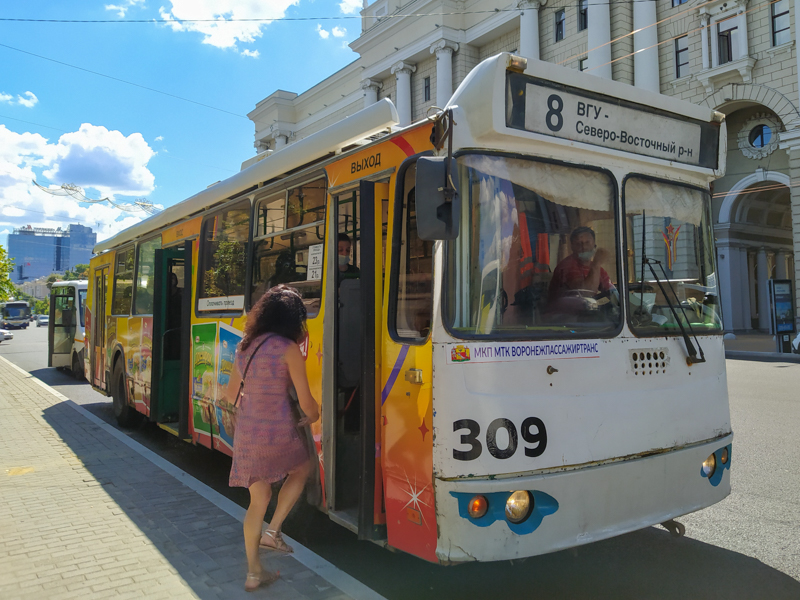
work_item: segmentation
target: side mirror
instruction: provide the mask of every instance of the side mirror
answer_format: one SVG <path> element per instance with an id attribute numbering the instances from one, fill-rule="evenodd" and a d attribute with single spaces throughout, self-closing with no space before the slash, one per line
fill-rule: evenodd
<path id="1" fill-rule="evenodd" d="M 459 192 L 456 187 L 457 179 L 456 162 L 453 158 L 439 157 L 420 157 L 416 163 L 416 177 L 415 190 L 417 233 L 421 240 L 451 240 L 457 238 L 459 231 L 461 204 Z M 445 185 L 449 181 L 452 187 Z"/>

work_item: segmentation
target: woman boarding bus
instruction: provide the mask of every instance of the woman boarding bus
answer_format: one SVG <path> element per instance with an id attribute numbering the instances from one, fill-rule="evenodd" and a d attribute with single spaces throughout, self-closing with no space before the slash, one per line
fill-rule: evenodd
<path id="1" fill-rule="evenodd" d="M 74 377 L 82 380 L 85 376 L 85 317 L 84 313 L 88 284 L 86 280 L 62 281 L 53 283 L 50 292 L 50 308 L 48 326 L 48 366 L 70 369 Z"/>
<path id="2" fill-rule="evenodd" d="M 731 435 L 708 185 L 724 172 L 725 127 L 721 115 L 713 111 L 538 61 L 529 70 L 525 59 L 502 53 L 476 66 L 435 121 L 386 132 L 398 115 L 386 99 L 249 167 L 238 174 L 97 245 L 91 267 L 88 347 L 92 385 L 112 397 L 119 423 L 131 424 L 144 416 L 184 438 L 230 454 L 236 412 L 224 399 L 246 313 L 267 289 L 284 282 L 300 290 L 308 313 L 308 339 L 301 345 L 313 397 L 320 398 L 322 419 L 309 431 L 319 459 L 311 499 L 335 521 L 369 539 L 438 563 L 511 559 L 550 552 L 661 523 L 679 534 L 683 528 L 672 519 L 720 501 L 730 492 Z"/>

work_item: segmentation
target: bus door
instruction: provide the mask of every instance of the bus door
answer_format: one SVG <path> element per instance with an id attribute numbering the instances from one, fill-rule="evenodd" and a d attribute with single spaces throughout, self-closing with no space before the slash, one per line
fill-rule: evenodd
<path id="1" fill-rule="evenodd" d="M 106 363 L 107 359 L 106 336 L 107 311 L 106 303 L 108 288 L 109 266 L 94 270 L 94 292 L 91 331 L 91 338 L 90 342 L 92 349 L 90 360 L 91 383 L 99 389 L 108 391 L 106 385 Z"/>
<path id="2" fill-rule="evenodd" d="M 382 313 L 385 234 L 388 211 L 388 183 L 361 181 L 358 188 L 335 197 L 338 254 L 336 267 L 337 305 L 334 322 L 335 397 L 334 465 L 326 483 L 333 486 L 327 493 L 329 513 L 333 519 L 357 532 L 360 539 L 385 539 L 385 526 L 379 458 L 376 447 L 380 401 L 376 374 L 380 373 L 380 317 Z"/>
<path id="3" fill-rule="evenodd" d="M 155 251 L 155 269 L 153 333 L 153 372 L 150 418 L 181 437 L 188 437 L 188 322 L 191 311 L 187 309 L 190 293 L 186 286 L 191 274 L 191 248 L 179 247 Z"/>
<path id="4" fill-rule="evenodd" d="M 421 240 L 417 235 L 415 182 L 416 168 L 413 159 L 401 165 L 398 171 L 391 223 L 391 249 L 388 253 L 389 279 L 381 371 L 380 414 L 382 421 L 381 457 L 383 470 L 388 545 L 436 562 L 437 529 L 432 476 L 433 429 L 432 418 L 432 348 L 430 335 L 433 310 L 433 242 Z"/>
<path id="5" fill-rule="evenodd" d="M 52 287 L 50 299 L 50 316 L 48 328 L 48 367 L 72 367 L 72 354 L 73 342 L 76 334 L 78 318 L 75 288 L 71 286 Z"/>

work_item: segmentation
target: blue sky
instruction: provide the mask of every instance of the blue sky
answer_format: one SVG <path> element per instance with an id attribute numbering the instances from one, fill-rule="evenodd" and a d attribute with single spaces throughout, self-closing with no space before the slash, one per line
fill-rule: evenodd
<path id="1" fill-rule="evenodd" d="M 157 205 L 167 207 L 238 171 L 242 162 L 253 155 L 254 124 L 245 116 L 257 103 L 277 89 L 301 93 L 357 58 L 347 45 L 360 34 L 360 17 L 361 0 L 117 0 L 102 1 L 8 0 L 0 4 L 0 19 L 107 20 L 111 23 L 49 23 L 0 20 L 0 234 L 19 226 L 64 227 L 73 222 L 92 226 L 102 240 L 147 215 L 121 211 L 107 204 L 83 204 L 71 197 L 54 196 L 37 189 L 30 181 L 57 187 L 67 182 L 81 187 L 89 198 L 109 197 L 122 205 L 143 198 Z M 216 110 L 60 64 L 65 63 L 220 109 Z M 270 23 L 254 23 L 230 19 L 274 18 Z M 169 19 L 170 23 L 124 23 L 138 20 Z M 191 19 L 225 19 L 216 23 L 187 22 Z"/>

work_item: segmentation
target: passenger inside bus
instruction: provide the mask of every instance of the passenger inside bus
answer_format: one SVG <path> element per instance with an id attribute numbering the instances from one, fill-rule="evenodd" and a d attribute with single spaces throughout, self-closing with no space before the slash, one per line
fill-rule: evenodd
<path id="1" fill-rule="evenodd" d="M 557 264 L 550 281 L 548 300 L 550 312 L 563 313 L 579 313 L 585 310 L 585 299 L 610 292 L 615 288 L 603 266 L 608 262 L 610 254 L 606 249 L 597 247 L 595 233 L 591 227 L 581 226 L 573 230 L 570 236 L 570 245 L 572 253 Z"/>
<path id="2" fill-rule="evenodd" d="M 337 250 L 338 258 L 339 280 L 340 282 L 347 279 L 355 279 L 360 277 L 360 270 L 350 262 L 350 257 L 352 245 L 351 239 L 347 233 L 341 232 L 338 235 Z"/>

